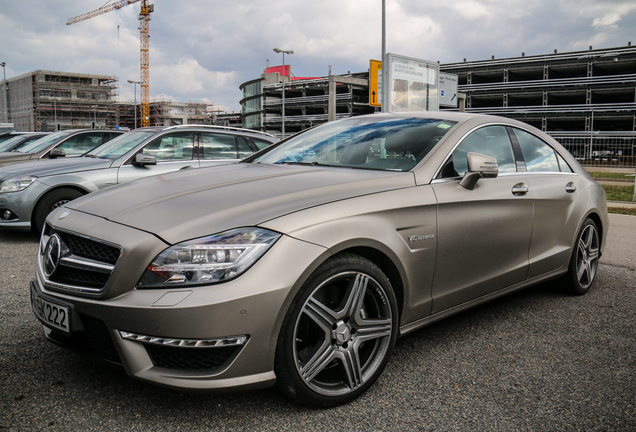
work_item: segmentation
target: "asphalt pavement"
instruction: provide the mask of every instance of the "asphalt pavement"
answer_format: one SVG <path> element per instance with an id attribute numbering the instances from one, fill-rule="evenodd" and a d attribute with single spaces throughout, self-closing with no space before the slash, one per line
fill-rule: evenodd
<path id="1" fill-rule="evenodd" d="M 437 323 L 399 339 L 385 373 L 367 393 L 348 405 L 326 410 L 309 409 L 295 405 L 273 390 L 218 395 L 182 393 L 153 386 L 129 378 L 122 370 L 110 368 L 45 342 L 41 328 L 30 309 L 28 283 L 33 277 L 37 240 L 27 233 L 0 230 L 0 431 L 170 431 L 174 430 L 271 431 L 278 430 L 363 431 L 621 431 L 636 430 L 636 220 L 636 216 L 610 215 L 608 246 L 600 265 L 596 283 L 589 295 L 577 297 L 566 296 L 552 284 L 544 284 L 518 292 Z"/>

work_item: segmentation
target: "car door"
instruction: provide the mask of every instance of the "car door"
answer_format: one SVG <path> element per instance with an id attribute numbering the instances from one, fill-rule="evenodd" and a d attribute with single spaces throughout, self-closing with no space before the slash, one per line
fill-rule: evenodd
<path id="1" fill-rule="evenodd" d="M 162 135 L 151 141 L 135 154 L 141 153 L 148 155 L 154 156 L 156 160 L 156 165 L 145 165 L 139 166 L 134 164 L 135 157 L 133 156 L 121 166 L 118 171 L 118 184 L 123 183 L 144 177 L 187 169 L 199 167 L 199 162 L 195 157 L 196 136 L 195 132 L 182 132 L 173 132 Z"/>
<path id="2" fill-rule="evenodd" d="M 517 159 L 505 126 L 499 125 L 490 125 L 472 131 L 464 137 L 443 166 L 432 185 L 438 201 L 437 261 L 433 284 L 433 314 L 525 280 L 528 266 L 528 250 L 532 231 L 533 203 L 526 173 L 517 171 Z M 473 152 L 495 157 L 498 163 L 499 171 L 498 178 L 481 178 L 473 190 L 464 189 L 459 183 L 467 168 L 467 152 Z"/>
<path id="3" fill-rule="evenodd" d="M 201 166 L 209 166 L 232 163 L 251 155 L 253 151 L 245 139 L 241 136 L 237 136 L 230 134 L 214 132 L 201 132 L 201 139 L 200 162 Z"/>
<path id="4" fill-rule="evenodd" d="M 581 216 L 575 207 L 575 201 L 578 194 L 577 183 L 579 178 L 555 149 L 543 140 L 527 131 L 517 128 L 511 128 L 513 140 L 517 140 L 523 156 L 526 168 L 529 174 L 529 183 L 534 199 L 534 219 L 529 254 L 529 264 L 528 279 L 558 268 L 567 263 L 570 255 L 571 245 Z"/>

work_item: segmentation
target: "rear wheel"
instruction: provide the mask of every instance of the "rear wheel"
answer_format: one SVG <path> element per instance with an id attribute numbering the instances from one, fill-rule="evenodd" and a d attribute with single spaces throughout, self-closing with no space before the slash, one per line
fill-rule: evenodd
<path id="1" fill-rule="evenodd" d="M 590 289 L 594 282 L 597 271 L 600 254 L 600 240 L 598 230 L 593 220 L 589 218 L 584 221 L 580 230 L 573 250 L 568 272 L 564 277 L 565 287 L 568 292 L 575 295 L 582 295 L 587 293 Z"/>
<path id="2" fill-rule="evenodd" d="M 83 195 L 82 193 L 74 189 L 66 188 L 60 188 L 52 191 L 43 196 L 37 204 L 35 208 L 34 215 L 32 222 L 32 229 L 38 233 L 41 233 L 45 220 L 49 213 L 69 202 Z"/>
<path id="3" fill-rule="evenodd" d="M 354 399 L 374 384 L 386 365 L 394 345 L 397 333 L 397 302 L 390 282 L 378 267 L 368 260 L 356 255 L 344 254 L 330 259 L 318 268 L 304 285 L 284 321 L 277 347 L 276 365 L 277 385 L 281 391 L 296 401 L 306 405 L 323 407 L 336 406 Z"/>

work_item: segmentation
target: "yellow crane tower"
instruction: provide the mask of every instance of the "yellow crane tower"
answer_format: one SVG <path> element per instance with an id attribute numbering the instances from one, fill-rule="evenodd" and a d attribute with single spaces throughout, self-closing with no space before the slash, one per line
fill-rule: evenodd
<path id="1" fill-rule="evenodd" d="M 154 10 L 154 5 L 149 4 L 147 0 L 122 0 L 115 3 L 107 5 L 87 13 L 72 18 L 67 21 L 65 25 L 69 25 L 115 10 L 117 10 L 130 4 L 141 1 L 141 10 L 139 15 L 140 25 L 140 62 L 141 94 L 141 127 L 150 126 L 149 99 L 149 29 L 150 15 Z"/>

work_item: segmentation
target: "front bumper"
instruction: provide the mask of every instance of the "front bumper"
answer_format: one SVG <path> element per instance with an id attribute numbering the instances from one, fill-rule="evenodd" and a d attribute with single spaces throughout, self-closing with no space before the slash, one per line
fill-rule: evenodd
<path id="1" fill-rule="evenodd" d="M 35 204 L 41 195 L 46 191 L 46 187 L 37 181 L 21 191 L 6 193 L 0 193 L 0 227 L 17 228 L 31 228 L 31 218 Z M 13 213 L 11 218 L 7 220 L 2 217 L 6 209 Z"/>
<path id="2" fill-rule="evenodd" d="M 293 296 L 321 256 L 328 253 L 325 248 L 284 236 L 250 269 L 238 278 L 226 283 L 182 289 L 133 289 L 145 266 L 166 244 L 150 234 L 101 220 L 94 232 L 110 232 L 109 241 L 123 246 L 122 258 L 103 292 L 99 294 L 72 292 L 65 292 L 48 283 L 39 264 L 36 279 L 30 286 L 33 294 L 66 307 L 71 311 L 70 334 L 55 329 L 43 322 L 47 338 L 57 344 L 87 352 L 109 362 L 122 365 L 128 374 L 140 380 L 178 389 L 206 390 L 251 389 L 271 386 L 276 380 L 273 370 L 275 350 L 280 327 Z M 131 243 L 143 244 L 149 258 L 139 258 Z M 226 342 L 242 337 L 242 343 L 230 344 Z M 143 337 L 125 338 L 128 333 Z M 212 346 L 209 341 L 223 341 Z"/>

